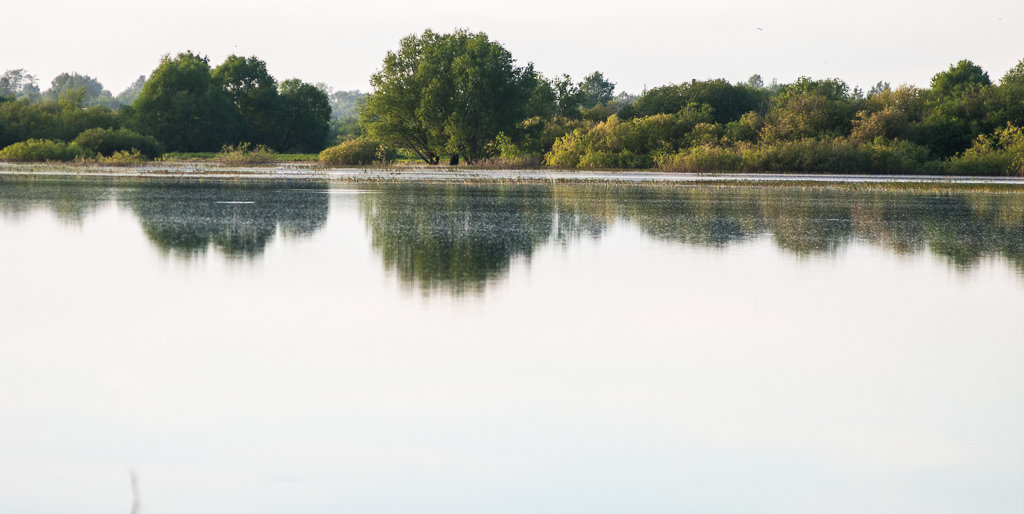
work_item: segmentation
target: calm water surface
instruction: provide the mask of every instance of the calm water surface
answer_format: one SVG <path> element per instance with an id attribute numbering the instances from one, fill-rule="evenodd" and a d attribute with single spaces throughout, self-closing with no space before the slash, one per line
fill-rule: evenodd
<path id="1" fill-rule="evenodd" d="M 493 186 L 290 182 L 230 183 L 120 183 L 2 180 L 0 189 L 0 513 L 127 513 L 131 506 L 130 472 L 135 470 L 142 513 L 850 513 L 1024 513 L 1024 190 L 989 189 L 887 191 L 884 187 L 615 186 L 603 185 Z"/>

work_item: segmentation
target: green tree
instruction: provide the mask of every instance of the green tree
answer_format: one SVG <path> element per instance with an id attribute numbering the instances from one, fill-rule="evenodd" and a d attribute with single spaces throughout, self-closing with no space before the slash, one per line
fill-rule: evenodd
<path id="1" fill-rule="evenodd" d="M 63 73 L 52 79 L 50 89 L 44 93 L 44 97 L 51 100 L 58 100 L 63 95 L 78 88 L 82 90 L 82 105 L 110 105 L 114 103 L 111 93 L 105 90 L 100 82 L 93 77 L 76 73 Z"/>
<path id="2" fill-rule="evenodd" d="M 1003 126 L 1009 123 L 1019 127 L 1024 127 L 1024 59 L 1022 59 L 1002 77 L 999 86 L 995 88 L 993 103 L 990 107 L 992 111 L 987 116 L 993 126 Z"/>
<path id="3" fill-rule="evenodd" d="M 599 104 L 606 104 L 614 99 L 615 84 L 607 81 L 601 72 L 595 71 L 589 75 L 581 82 L 579 87 L 583 97 L 583 108 L 591 108 Z"/>
<path id="4" fill-rule="evenodd" d="M 746 112 L 755 111 L 763 114 L 767 109 L 767 92 L 761 88 L 751 86 L 744 84 L 734 85 L 723 79 L 714 79 L 703 81 L 694 80 L 688 83 L 658 87 L 647 91 L 634 102 L 620 111 L 620 116 L 624 118 L 648 116 L 659 114 L 673 114 L 693 103 L 705 104 L 713 109 L 716 123 L 726 123 L 739 120 Z"/>
<path id="5" fill-rule="evenodd" d="M 994 92 L 987 73 L 971 61 L 962 60 L 945 71 L 938 73 L 932 77 L 927 112 L 921 127 L 920 142 L 928 146 L 934 155 L 941 157 L 950 157 L 967 149 L 978 135 L 990 132 L 996 127 L 994 120 L 986 119 L 993 101 Z"/>
<path id="6" fill-rule="evenodd" d="M 39 96 L 39 91 L 37 78 L 23 69 L 12 69 L 4 72 L 0 77 L 0 97 L 27 97 L 32 100 Z"/>
<path id="7" fill-rule="evenodd" d="M 208 59 L 187 51 L 173 58 L 165 56 L 143 87 L 141 92 L 131 106 L 131 124 L 138 132 L 156 137 L 170 151 L 215 151 L 225 145 L 237 142 L 242 120 L 231 100 L 218 81 L 213 78 Z"/>
<path id="8" fill-rule="evenodd" d="M 841 100 L 834 100 L 822 94 L 800 91 L 790 95 L 784 95 L 773 98 L 773 107 L 765 119 L 765 125 L 761 132 L 761 138 L 767 142 L 775 142 L 811 138 L 829 138 L 847 135 L 851 129 L 855 110 L 852 105 Z"/>
<path id="9" fill-rule="evenodd" d="M 146 81 L 146 75 L 140 75 L 136 80 L 123 91 L 114 98 L 114 105 L 130 105 L 139 95 Z"/>
<path id="10" fill-rule="evenodd" d="M 281 82 L 279 94 L 281 107 L 280 128 L 280 138 L 276 147 L 281 151 L 310 153 L 319 152 L 325 148 L 330 130 L 331 108 L 327 94 L 316 86 L 297 79 L 291 79 Z"/>
<path id="11" fill-rule="evenodd" d="M 388 146 L 410 149 L 428 163 L 438 164 L 442 155 L 452 156 L 453 163 L 460 156 L 471 162 L 488 157 L 492 151 L 491 143 L 500 132 L 510 133 L 526 116 L 536 79 L 532 67 L 517 67 L 508 51 L 482 33 L 471 33 L 461 30 L 448 34 L 440 34 L 427 30 L 421 35 L 412 35 L 402 39 L 398 51 L 388 53 L 380 70 L 370 78 L 374 90 L 361 113 L 361 122 L 366 133 Z"/>
<path id="12" fill-rule="evenodd" d="M 970 89 L 992 84 L 986 71 L 969 60 L 961 60 L 946 71 L 936 74 L 931 80 L 931 89 L 936 95 L 947 96 L 964 92 Z"/>
<path id="13" fill-rule="evenodd" d="M 551 80 L 550 83 L 555 94 L 556 104 L 556 115 L 575 119 L 579 118 L 580 110 L 585 100 L 585 96 L 578 84 L 574 83 L 568 74 L 564 74 Z"/>
<path id="14" fill-rule="evenodd" d="M 276 80 L 268 73 L 265 62 L 254 57 L 246 58 L 231 54 L 220 66 L 213 70 L 213 76 L 221 85 L 245 122 L 239 138 L 254 144 L 272 146 L 280 141 L 279 126 L 281 106 Z"/>

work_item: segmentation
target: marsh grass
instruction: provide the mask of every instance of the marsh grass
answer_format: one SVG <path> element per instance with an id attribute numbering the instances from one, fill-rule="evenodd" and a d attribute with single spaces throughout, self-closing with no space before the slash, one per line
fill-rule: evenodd
<path id="1" fill-rule="evenodd" d="M 278 154 L 266 146 L 260 145 L 254 146 L 248 143 L 243 143 L 236 146 L 224 146 L 221 151 L 211 159 L 222 164 L 237 165 L 266 164 L 278 162 Z"/>
<path id="2" fill-rule="evenodd" d="M 145 163 L 150 160 L 147 156 L 137 149 L 117 151 L 108 157 L 101 156 L 97 159 L 100 164 L 118 166 L 133 166 Z"/>

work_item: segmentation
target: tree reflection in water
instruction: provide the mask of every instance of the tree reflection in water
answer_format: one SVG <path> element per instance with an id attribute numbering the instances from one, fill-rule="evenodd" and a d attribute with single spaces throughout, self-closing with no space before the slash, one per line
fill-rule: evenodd
<path id="1" fill-rule="evenodd" d="M 10 219 L 18 219 L 38 208 L 44 208 L 53 212 L 61 220 L 68 224 L 81 225 L 86 217 L 113 198 L 114 190 L 101 183 L 82 181 L 65 181 L 43 180 L 13 181 L 15 180 L 0 180 L 0 216 Z"/>
<path id="2" fill-rule="evenodd" d="M 329 201 L 325 183 L 259 183 L 255 184 L 182 182 L 173 184 L 147 184 L 119 190 L 118 199 L 136 214 L 149 240 L 163 251 L 181 256 L 191 256 L 204 252 L 212 246 L 228 257 L 254 258 L 261 254 L 280 228 L 284 236 L 308 236 L 323 226 L 328 217 Z"/>
<path id="3" fill-rule="evenodd" d="M 408 286 L 454 294 L 483 291 L 489 283 L 504 276 L 515 258 L 528 260 L 542 244 L 563 244 L 578 238 L 601 238 L 613 223 L 632 224 L 651 238 L 688 245 L 723 247 L 769 236 L 782 252 L 799 256 L 831 256 L 852 243 L 870 244 L 898 254 L 912 255 L 927 251 L 966 271 L 983 260 L 1000 255 L 1024 275 L 1024 192 L 1020 188 L 915 186 L 860 186 L 816 187 L 727 185 L 627 186 L 604 184 L 495 185 L 435 185 L 396 183 L 363 185 L 373 193 L 357 197 L 374 248 L 386 267 Z M 67 223 L 81 224 L 88 215 L 115 198 L 137 216 L 149 240 L 162 251 L 189 258 L 212 247 L 229 257 L 258 257 L 276 234 L 309 236 L 325 225 L 330 207 L 327 182 L 148 181 L 136 183 L 66 180 L 0 181 L 0 216 L 17 221 L 36 208 L 50 210 Z"/>
<path id="4" fill-rule="evenodd" d="M 769 235 L 781 251 L 798 256 L 831 256 L 855 240 L 882 247 L 904 255 L 928 250 L 962 269 L 970 269 L 986 257 L 1000 255 L 1024 272 L 1024 196 L 1016 191 L 949 191 L 934 189 L 888 190 L 884 189 L 729 186 L 621 186 L 595 185 L 507 186 L 431 186 L 399 184 L 380 187 L 377 194 L 362 197 L 360 205 L 375 247 L 388 270 L 394 270 L 402 281 L 427 291 L 444 290 L 456 293 L 484 290 L 486 284 L 505 274 L 513 258 L 529 258 L 539 245 L 581 237 L 600 237 L 614 220 L 633 224 L 655 239 L 701 246 L 720 247 Z"/>
<path id="5" fill-rule="evenodd" d="M 443 289 L 457 294 L 472 291 L 481 291 L 488 281 L 505 273 L 512 259 L 519 257 L 529 258 L 537 246 L 550 240 L 555 216 L 550 189 L 531 187 L 426 186 L 411 184 L 382 185 L 377 194 L 360 196 L 360 207 L 371 235 L 371 244 L 379 253 L 387 269 L 396 271 L 400 279 L 407 284 L 419 284 L 424 290 Z"/>

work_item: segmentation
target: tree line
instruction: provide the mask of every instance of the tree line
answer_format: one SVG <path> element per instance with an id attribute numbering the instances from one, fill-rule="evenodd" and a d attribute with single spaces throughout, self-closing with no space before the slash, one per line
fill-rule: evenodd
<path id="1" fill-rule="evenodd" d="M 1024 174 L 1024 59 L 996 82 L 978 65 L 965 59 L 934 75 L 926 88 L 880 82 L 865 92 L 839 79 L 802 77 L 790 83 L 765 83 L 759 75 L 735 84 L 723 79 L 695 80 L 656 87 L 636 96 L 616 92 L 615 85 L 597 71 L 577 82 L 567 75 L 547 77 L 529 64 L 519 65 L 507 49 L 484 34 L 461 30 L 445 34 L 428 31 L 403 38 L 371 77 L 372 93 L 339 92 L 293 79 L 277 83 L 258 58 L 231 56 L 215 69 L 203 57 L 190 53 L 165 58 L 150 77 L 115 97 L 78 75 L 59 76 L 47 93 L 34 90 L 21 69 L 0 78 L 0 108 L 0 146 L 31 138 L 70 141 L 87 128 L 127 129 L 152 138 L 171 151 L 208 151 L 242 141 L 284 152 L 317 152 L 334 143 L 321 156 L 324 163 L 367 164 L 395 157 L 395 150 L 431 165 L 463 163 L 520 167 L 544 165 L 561 168 L 654 168 L 687 171 L 774 171 L 778 172 Z"/>
<path id="2" fill-rule="evenodd" d="M 0 77 L 0 147 L 33 140 L 38 148 L 46 144 L 74 153 L 89 151 L 105 155 L 117 150 L 143 150 L 151 157 L 162 152 L 209 152 L 240 143 L 262 146 L 278 152 L 308 153 L 321 151 L 330 141 L 332 126 L 332 101 L 348 101 L 350 111 L 356 110 L 362 95 L 357 92 L 333 92 L 323 86 L 292 79 L 279 82 L 268 73 L 265 63 L 255 57 L 228 56 L 218 67 L 211 67 L 208 58 L 186 51 L 173 57 L 165 56 L 148 78 L 141 77 L 120 95 L 112 96 L 94 77 L 64 73 L 55 78 L 49 90 L 40 93 L 35 77 L 22 70 L 9 70 Z M 91 140 L 103 140 L 97 145 L 80 145 L 79 136 L 90 131 Z M 78 147 L 69 149 L 68 143 L 75 143 Z"/>

